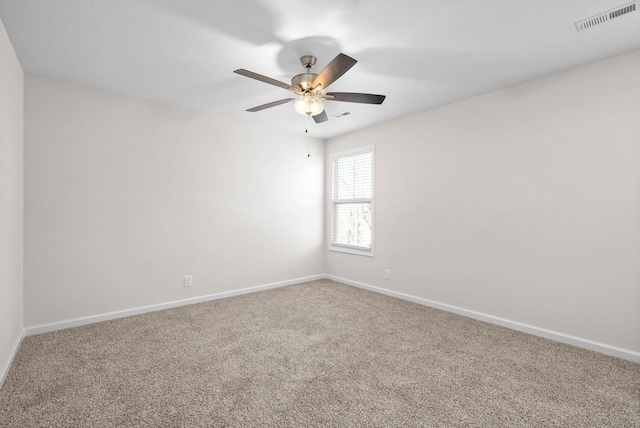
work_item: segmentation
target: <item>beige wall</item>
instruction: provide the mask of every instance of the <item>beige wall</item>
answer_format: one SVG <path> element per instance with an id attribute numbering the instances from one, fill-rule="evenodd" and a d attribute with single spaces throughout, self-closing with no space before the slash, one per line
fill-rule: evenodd
<path id="1" fill-rule="evenodd" d="M 32 326 L 294 279 L 324 273 L 323 228 L 324 142 L 269 130 L 239 122 L 26 74 L 25 79 L 25 326 Z M 183 287 L 183 276 L 193 275 L 193 288 Z M 309 142 L 312 157 L 306 157 Z"/>
<path id="2" fill-rule="evenodd" d="M 8 366 L 14 348 L 23 331 L 23 72 L 1 21 L 0 22 L 0 384 Z"/>
<path id="3" fill-rule="evenodd" d="M 328 141 L 327 153 L 375 143 L 375 259 L 327 251 L 326 270 L 328 274 L 566 334 L 638 352 L 640 348 L 640 84 L 640 50 L 631 53 L 463 101 Z M 391 281 L 383 280 L 383 269 L 391 269 Z"/>

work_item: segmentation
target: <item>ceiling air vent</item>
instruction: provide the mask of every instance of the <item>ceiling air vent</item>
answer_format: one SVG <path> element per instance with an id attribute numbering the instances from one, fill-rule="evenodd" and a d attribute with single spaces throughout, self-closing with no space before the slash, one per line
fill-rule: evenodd
<path id="1" fill-rule="evenodd" d="M 338 119 L 348 116 L 352 114 L 350 111 L 345 111 L 338 113 L 331 116 L 332 117 Z"/>
<path id="2" fill-rule="evenodd" d="M 604 23 L 610 20 L 627 14 L 633 12 L 637 12 L 637 6 L 635 1 L 627 3 L 615 8 L 591 17 L 581 21 L 576 22 L 577 31 L 585 30 Z"/>

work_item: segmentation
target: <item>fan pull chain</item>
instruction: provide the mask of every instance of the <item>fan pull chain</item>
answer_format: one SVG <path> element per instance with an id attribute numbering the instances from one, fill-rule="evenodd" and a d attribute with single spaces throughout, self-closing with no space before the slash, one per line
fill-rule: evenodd
<path id="1" fill-rule="evenodd" d="M 309 139 L 308 134 L 308 130 L 311 116 L 309 115 L 307 115 L 307 121 L 306 125 L 305 134 L 307 134 L 307 145 L 308 159 L 310 156 Z"/>

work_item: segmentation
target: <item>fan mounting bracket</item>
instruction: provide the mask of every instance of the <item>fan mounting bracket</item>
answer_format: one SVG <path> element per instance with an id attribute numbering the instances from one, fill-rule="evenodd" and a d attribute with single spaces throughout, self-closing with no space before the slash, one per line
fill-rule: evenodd
<path id="1" fill-rule="evenodd" d="M 310 69 L 314 67 L 316 65 L 317 59 L 315 56 L 311 55 L 305 55 L 300 58 L 300 63 L 301 61 L 302 66 L 309 70 Z"/>

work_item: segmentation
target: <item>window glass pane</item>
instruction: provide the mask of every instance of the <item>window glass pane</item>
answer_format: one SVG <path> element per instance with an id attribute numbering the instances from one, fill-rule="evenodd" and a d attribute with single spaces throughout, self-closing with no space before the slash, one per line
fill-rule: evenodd
<path id="1" fill-rule="evenodd" d="M 371 216 L 371 203 L 338 203 L 333 205 L 332 222 L 334 226 L 332 239 L 333 243 L 370 248 L 372 239 Z"/>
<path id="2" fill-rule="evenodd" d="M 373 198 L 373 146 L 369 146 L 332 154 L 331 158 L 330 223 L 330 250 L 373 256 L 372 236 L 373 232 L 372 216 Z"/>
<path id="3" fill-rule="evenodd" d="M 334 180 L 334 199 L 371 198 L 372 190 L 372 181 L 371 152 L 340 158 L 335 161 L 332 179 Z"/>

